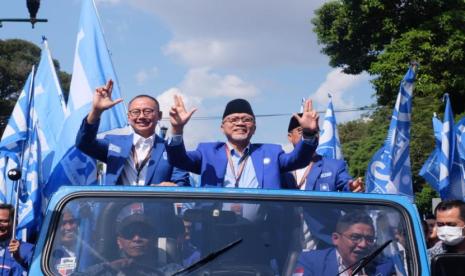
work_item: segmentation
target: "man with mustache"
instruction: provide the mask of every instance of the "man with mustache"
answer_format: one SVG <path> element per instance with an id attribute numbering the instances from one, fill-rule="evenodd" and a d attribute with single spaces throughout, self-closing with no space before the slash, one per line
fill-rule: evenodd
<path id="1" fill-rule="evenodd" d="M 106 110 L 121 102 L 122 99 L 112 100 L 111 96 L 113 84 L 111 80 L 105 86 L 97 88 L 94 95 L 91 111 L 83 121 L 76 139 L 76 145 L 82 152 L 107 164 L 107 170 L 105 179 L 106 185 L 133 185 L 137 186 L 152 185 L 175 186 L 189 186 L 189 174 L 176 168 L 168 163 L 165 151 L 164 139 L 155 133 L 156 126 L 162 115 L 158 101 L 150 95 L 138 95 L 129 102 L 127 115 L 130 127 L 110 131 L 98 140 L 97 135 L 101 114 Z"/>
<path id="2" fill-rule="evenodd" d="M 243 99 L 234 99 L 227 104 L 222 117 L 221 129 L 226 137 L 227 142 L 205 143 L 200 143 L 195 151 L 186 151 L 183 141 L 183 129 L 196 109 L 187 112 L 183 100 L 180 96 L 175 95 L 174 99 L 175 103 L 170 112 L 170 119 L 173 137 L 168 143 L 167 150 L 169 162 L 173 165 L 188 171 L 201 175 L 201 186 L 210 186 L 240 188 L 262 188 L 277 189 L 281 188 L 280 174 L 287 171 L 291 171 L 306 166 L 309 162 L 317 146 L 318 122 L 318 114 L 313 110 L 311 100 L 306 101 L 302 116 L 294 115 L 303 129 L 303 139 L 296 146 L 293 152 L 286 154 L 280 145 L 250 143 L 251 139 L 255 132 L 256 128 L 255 116 L 249 102 Z"/>
<path id="3" fill-rule="evenodd" d="M 335 231 L 332 234 L 332 240 L 334 247 L 321 250 L 314 250 L 306 252 L 302 252 L 299 257 L 296 270 L 303 271 L 305 276 L 312 275 L 340 275 L 344 276 L 351 275 L 353 268 L 349 268 L 358 261 L 372 252 L 375 245 L 376 238 L 372 219 L 366 214 L 360 211 L 347 213 L 338 220 Z M 379 256 L 365 267 L 360 275 L 391 275 L 395 274 L 393 263 Z"/>
<path id="4" fill-rule="evenodd" d="M 15 275 L 19 276 L 28 271 L 30 264 L 31 264 L 34 246 L 32 244 L 16 240 L 12 231 L 12 226 L 15 214 L 15 211 L 13 206 L 9 204 L 0 204 L 0 275 Z"/>

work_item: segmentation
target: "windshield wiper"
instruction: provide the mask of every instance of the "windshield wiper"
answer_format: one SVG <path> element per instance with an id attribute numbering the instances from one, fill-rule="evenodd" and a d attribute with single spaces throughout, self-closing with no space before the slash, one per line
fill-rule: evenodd
<path id="1" fill-rule="evenodd" d="M 351 276 L 355 275 L 374 259 L 376 257 L 392 242 L 392 240 L 388 240 L 378 248 L 375 250 L 370 254 L 362 258 L 341 272 L 336 275 L 339 275 L 352 268 L 354 267 L 356 268 L 352 271 Z"/>
<path id="2" fill-rule="evenodd" d="M 244 239 L 240 238 L 239 238 L 216 251 L 210 253 L 210 254 L 196 262 L 187 267 L 180 270 L 174 273 L 172 276 L 184 274 L 182 273 L 189 273 L 196 270 L 197 269 L 213 260 L 224 253 L 228 251 L 240 243 Z"/>

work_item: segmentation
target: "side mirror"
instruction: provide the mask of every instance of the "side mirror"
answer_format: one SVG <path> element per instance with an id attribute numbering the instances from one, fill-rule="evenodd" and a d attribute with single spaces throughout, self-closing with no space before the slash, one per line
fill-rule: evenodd
<path id="1" fill-rule="evenodd" d="M 457 276 L 464 275 L 465 267 L 465 254 L 447 253 L 449 254 L 440 254 L 435 256 L 431 261 L 431 276 Z"/>

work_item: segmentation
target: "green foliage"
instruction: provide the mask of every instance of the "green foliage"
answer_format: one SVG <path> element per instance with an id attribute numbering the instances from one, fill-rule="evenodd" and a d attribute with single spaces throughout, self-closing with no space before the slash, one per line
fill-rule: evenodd
<path id="1" fill-rule="evenodd" d="M 30 73 L 33 64 L 37 66 L 40 59 L 41 48 L 32 43 L 18 39 L 13 39 L 9 40 L 0 40 L 0 136 L 1 136 L 17 99 L 29 73 Z M 67 73 L 60 70 L 59 62 L 54 59 L 54 64 L 66 98 L 69 90 L 71 76 Z"/>
<path id="2" fill-rule="evenodd" d="M 340 125 L 339 130 L 344 153 L 352 174 L 356 176 L 364 175 L 367 165 L 375 151 L 380 148 L 385 139 L 390 119 L 399 89 L 399 84 L 411 60 L 420 64 L 413 94 L 413 105 L 410 150 L 414 190 L 421 191 L 419 200 L 424 200 L 428 206 L 432 203 L 427 197 L 432 194 L 426 188 L 425 181 L 417 174 L 434 147 L 433 133 L 431 119 L 434 111 L 442 116 L 444 105 L 441 100 L 444 93 L 449 92 L 453 109 L 456 114 L 465 111 L 465 45 L 465 0 L 439 0 L 433 1 L 413 0 L 409 1 L 401 0 L 386 1 L 382 0 L 336 0 L 324 4 L 321 8 L 316 11 L 316 16 L 312 22 L 322 48 L 322 52 L 329 56 L 331 66 L 343 68 L 346 73 L 357 74 L 365 71 L 374 77 L 372 81 L 378 108 L 366 119 Z"/>
<path id="3" fill-rule="evenodd" d="M 421 191 L 416 193 L 415 196 L 415 202 L 418 210 L 420 214 L 427 214 L 432 213 L 432 199 L 435 198 L 439 197 L 438 193 L 432 189 L 430 185 L 424 185 L 421 190 Z"/>

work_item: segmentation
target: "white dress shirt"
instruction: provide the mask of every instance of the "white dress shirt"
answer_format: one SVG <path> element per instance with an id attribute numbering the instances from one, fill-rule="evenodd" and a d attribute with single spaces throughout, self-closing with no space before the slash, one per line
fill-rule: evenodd
<path id="1" fill-rule="evenodd" d="M 145 184 L 148 164 L 148 160 L 141 169 L 139 173 L 136 168 L 136 163 L 141 165 L 148 155 L 149 160 L 150 158 L 151 151 L 154 146 L 155 135 L 145 138 L 134 132 L 133 137 L 133 149 L 128 159 L 126 160 L 121 177 L 120 178 L 120 182 L 125 185 L 140 186 L 144 186 Z"/>

